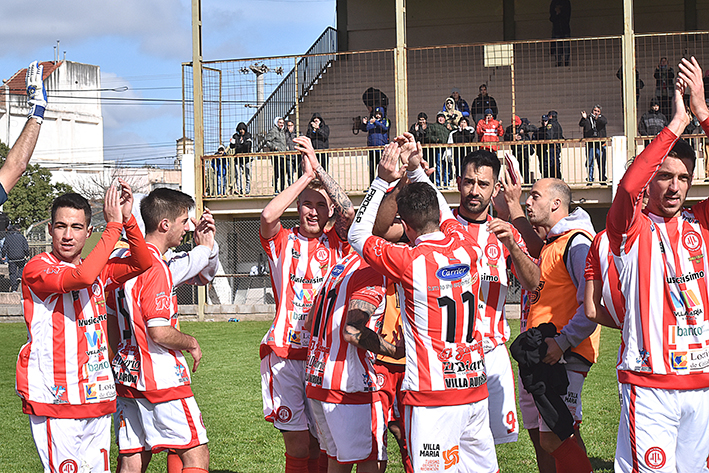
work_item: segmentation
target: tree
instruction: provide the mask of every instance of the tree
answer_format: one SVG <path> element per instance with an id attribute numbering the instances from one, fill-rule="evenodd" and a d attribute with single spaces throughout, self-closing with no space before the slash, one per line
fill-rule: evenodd
<path id="1" fill-rule="evenodd" d="M 150 191 L 150 187 L 138 177 L 136 175 L 135 171 L 129 168 L 121 167 L 119 162 L 117 166 L 106 169 L 101 173 L 90 174 L 74 181 L 73 186 L 76 192 L 82 195 L 91 201 L 103 201 L 105 195 L 110 185 L 112 185 L 116 178 L 120 178 L 127 182 L 134 193 L 146 193 Z"/>
<path id="2" fill-rule="evenodd" d="M 63 183 L 51 184 L 51 172 L 47 169 L 40 166 L 30 164 L 8 196 L 8 201 L 3 205 L 3 210 L 8 216 L 11 222 L 25 228 L 33 223 L 50 218 L 50 208 L 54 198 L 68 192 L 73 192 L 72 187 Z M 0 142 L 0 151 L 1 163 L 3 165 L 9 149 L 4 143 Z"/>

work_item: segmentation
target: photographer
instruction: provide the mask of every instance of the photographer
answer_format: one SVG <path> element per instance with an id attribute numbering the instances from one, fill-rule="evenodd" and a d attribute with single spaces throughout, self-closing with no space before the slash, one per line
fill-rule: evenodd
<path id="1" fill-rule="evenodd" d="M 582 117 L 578 125 L 583 128 L 584 138 L 606 138 L 606 131 L 607 119 L 601 115 L 601 106 L 597 104 L 593 108 L 590 116 L 584 111 L 580 112 Z M 597 162 L 599 167 L 599 180 L 603 182 L 607 181 L 606 172 L 606 154 L 605 143 L 598 141 L 590 141 L 586 143 L 588 175 L 588 182 L 594 181 L 594 162 Z"/>

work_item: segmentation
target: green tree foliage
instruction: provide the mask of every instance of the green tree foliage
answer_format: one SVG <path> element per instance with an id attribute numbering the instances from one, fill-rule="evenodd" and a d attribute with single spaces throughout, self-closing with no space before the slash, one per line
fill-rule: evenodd
<path id="1" fill-rule="evenodd" d="M 25 228 L 34 223 L 49 218 L 49 210 L 55 197 L 68 192 L 73 192 L 72 187 L 63 183 L 51 184 L 51 172 L 47 169 L 40 166 L 30 164 L 15 186 L 9 194 L 8 201 L 3 205 L 3 210 L 8 216 L 11 222 Z M 4 164 L 9 148 L 0 141 L 0 165 Z"/>

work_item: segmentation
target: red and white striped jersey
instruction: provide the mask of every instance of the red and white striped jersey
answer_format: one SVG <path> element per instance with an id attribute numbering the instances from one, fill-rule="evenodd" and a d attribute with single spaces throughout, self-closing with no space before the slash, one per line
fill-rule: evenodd
<path id="1" fill-rule="evenodd" d="M 643 192 L 678 138 L 666 127 L 626 171 L 607 217 L 607 232 L 619 276 L 619 290 L 625 297 L 625 318 L 622 329 L 623 340 L 618 366 L 618 378 L 620 382 L 646 387 L 669 389 L 697 389 L 709 387 L 709 330 L 707 310 L 709 306 L 707 290 L 709 219 L 709 202 L 705 200 L 674 218 L 664 218 L 641 210 Z M 701 125 L 707 129 L 709 119 Z"/>
<path id="2" fill-rule="evenodd" d="M 145 398 L 154 403 L 186 398 L 192 396 L 189 368 L 184 356 L 181 351 L 166 348 L 154 342 L 148 333 L 148 327 L 157 326 L 168 326 L 176 327 L 178 318 L 176 295 L 174 291 L 171 272 L 163 259 L 159 249 L 153 243 L 148 243 L 153 263 L 150 269 L 137 277 L 126 282 L 119 288 L 109 294 L 109 312 L 116 315 L 120 336 L 120 341 L 112 362 L 118 396 L 132 398 Z M 121 249 L 116 252 L 121 257 L 129 256 L 129 249 Z"/>
<path id="3" fill-rule="evenodd" d="M 278 233 L 270 239 L 260 237 L 262 246 L 269 260 L 270 273 L 276 307 L 276 314 L 273 324 L 261 342 L 260 351 L 261 359 L 272 351 L 281 358 L 305 360 L 307 353 L 309 332 L 303 329 L 304 322 L 316 296 L 328 272 L 349 250 L 349 245 L 341 240 L 334 229 L 322 234 L 319 238 L 306 238 L 299 234 L 298 227 L 287 229 L 281 228 Z"/>
<path id="4" fill-rule="evenodd" d="M 376 236 L 367 237 L 363 247 L 363 258 L 376 270 L 401 285 L 400 299 L 403 307 L 406 348 L 406 373 L 402 386 L 405 404 L 437 406 L 465 404 L 487 398 L 486 374 L 483 356 L 482 337 L 475 325 L 479 279 L 476 265 L 482 251 L 474 240 L 454 218 L 442 222 L 441 231 L 421 236 L 414 247 L 396 245 Z"/>
<path id="5" fill-rule="evenodd" d="M 385 306 L 386 282 L 383 276 L 367 265 L 358 254 L 352 253 L 333 267 L 317 296 L 306 368 L 306 393 L 308 397 L 326 402 L 350 404 L 372 403 L 372 392 L 377 390 L 376 374 L 372 365 L 376 357 L 373 353 L 350 344 L 344 338 L 344 333 L 350 301 L 357 300 L 368 302 L 376 307 L 366 326 L 378 333 L 381 326 L 381 319 Z"/>
<path id="6" fill-rule="evenodd" d="M 43 253 L 32 258 L 25 266 L 22 279 L 22 300 L 24 317 L 28 331 L 28 341 L 19 351 L 16 373 L 16 391 L 23 401 L 23 413 L 56 418 L 94 418 L 115 412 L 115 388 L 108 352 L 106 305 L 104 291 L 115 287 L 123 281 L 142 270 L 136 267 L 134 259 L 128 261 L 108 260 L 111 250 L 120 237 L 123 224 L 109 223 L 90 257 L 78 266 L 60 260 L 51 253 Z M 133 245 L 138 240 L 142 252 L 147 251 L 138 227 L 134 220 L 125 226 Z M 92 283 L 87 280 L 93 274 L 98 275 Z"/>
<path id="7" fill-rule="evenodd" d="M 458 221 L 476 241 L 478 245 L 482 250 L 482 256 L 478 261 L 477 269 L 480 277 L 478 328 L 483 338 L 483 342 L 486 353 L 498 345 L 504 343 L 509 339 L 510 333 L 509 325 L 505 317 L 505 305 L 508 289 L 507 261 L 510 255 L 509 251 L 494 233 L 488 231 L 486 223 L 493 219 L 489 214 L 483 222 L 470 222 L 460 215 L 456 209 L 454 213 Z M 522 250 L 527 253 L 526 244 L 517 230 L 512 227 L 515 240 Z"/>
<path id="8" fill-rule="evenodd" d="M 586 281 L 595 280 L 603 281 L 602 298 L 606 309 L 615 322 L 618 327 L 621 327 L 624 319 L 625 303 L 624 296 L 620 292 L 618 288 L 619 280 L 618 272 L 614 262 L 613 256 L 610 251 L 608 238 L 605 229 L 596 235 L 590 247 L 586 262 L 585 277 Z"/>

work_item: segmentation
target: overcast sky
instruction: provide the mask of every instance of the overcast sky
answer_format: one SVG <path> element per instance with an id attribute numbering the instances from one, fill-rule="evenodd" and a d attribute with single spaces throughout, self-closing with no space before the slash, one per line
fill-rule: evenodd
<path id="1" fill-rule="evenodd" d="M 112 96 L 175 100 L 175 102 L 147 101 L 135 104 L 103 102 L 105 159 L 117 159 L 128 163 L 145 162 L 157 164 L 160 156 L 174 156 L 176 140 L 182 135 L 181 88 L 181 64 L 192 60 L 191 39 L 191 2 L 187 0 L 125 0 L 118 2 L 75 0 L 64 2 L 37 0 L 28 5 L 22 2 L 5 2 L 0 9 L 0 44 L 5 45 L 0 51 L 0 78 L 7 79 L 34 60 L 49 61 L 54 59 L 54 47 L 58 39 L 60 60 L 66 51 L 66 60 L 101 66 L 102 88 L 128 87 L 128 91 L 108 94 Z M 335 26 L 335 0 L 240 0 L 232 1 L 202 0 L 203 58 L 207 60 L 271 56 L 304 53 L 327 26 Z"/>

